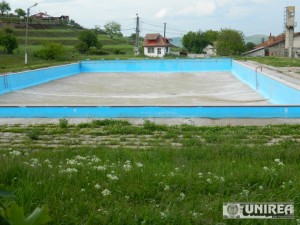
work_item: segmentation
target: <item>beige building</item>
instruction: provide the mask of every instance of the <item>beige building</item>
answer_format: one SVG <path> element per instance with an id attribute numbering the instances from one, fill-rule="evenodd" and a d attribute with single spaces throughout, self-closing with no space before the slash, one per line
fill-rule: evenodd
<path id="1" fill-rule="evenodd" d="M 285 44 L 286 41 L 285 34 L 281 34 L 275 37 L 270 34 L 268 40 L 258 45 L 252 50 L 245 53 L 242 55 L 249 56 L 282 56 L 280 57 L 288 56 L 288 49 L 286 49 Z M 295 33 L 294 36 L 293 40 L 292 57 L 300 57 L 300 33 Z"/>

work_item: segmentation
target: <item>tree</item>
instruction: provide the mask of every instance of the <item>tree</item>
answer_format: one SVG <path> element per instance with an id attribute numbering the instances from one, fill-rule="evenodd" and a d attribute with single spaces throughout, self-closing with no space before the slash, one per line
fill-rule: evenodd
<path id="1" fill-rule="evenodd" d="M 252 42 L 247 42 L 245 47 L 245 51 L 250 51 L 254 49 L 256 45 Z"/>
<path id="2" fill-rule="evenodd" d="M 112 40 L 113 38 L 114 37 L 121 37 L 123 36 L 121 32 L 121 24 L 118 24 L 120 23 L 113 21 L 109 21 L 111 22 L 107 22 L 104 26 L 105 32 L 109 35 Z"/>
<path id="3" fill-rule="evenodd" d="M 13 50 L 17 48 L 18 48 L 18 44 L 16 36 L 14 35 L 12 30 L 8 28 L 1 34 L 0 35 L 0 45 L 2 45 L 3 46 L 5 51 L 9 54 L 13 54 Z"/>
<path id="4" fill-rule="evenodd" d="M 226 28 L 227 29 L 221 29 L 217 42 L 217 54 L 221 56 L 225 56 L 240 55 L 245 49 L 244 34 L 240 31 L 235 30 Z"/>
<path id="5" fill-rule="evenodd" d="M 97 36 L 94 31 L 88 30 L 84 30 L 86 31 L 82 31 L 79 35 L 78 38 L 80 42 L 76 45 L 77 50 L 82 53 L 86 53 L 88 51 L 92 48 L 97 48 L 97 49 L 101 48 L 101 46 L 98 40 Z"/>
<path id="6" fill-rule="evenodd" d="M 217 31 L 212 30 L 208 30 L 204 32 L 204 34 L 206 38 L 210 43 L 211 44 L 213 45 L 218 39 L 219 35 L 219 32 Z"/>
<path id="7" fill-rule="evenodd" d="M 23 9 L 19 8 L 15 10 L 15 12 L 19 17 L 27 15 L 26 14 L 26 13 Z"/>
<path id="8" fill-rule="evenodd" d="M 11 9 L 9 3 L 4 0 L 2 0 L 0 3 L 0 8 L 1 16 L 3 17 L 5 12 L 9 12 Z"/>
<path id="9" fill-rule="evenodd" d="M 183 46 L 190 52 L 198 54 L 201 53 L 203 53 L 203 49 L 210 43 L 205 36 L 205 33 L 201 32 L 193 32 L 191 31 L 189 32 L 183 36 L 182 41 Z"/>
<path id="10" fill-rule="evenodd" d="M 101 27 L 98 25 L 94 25 L 94 29 L 93 30 L 95 33 L 97 35 L 101 33 Z"/>

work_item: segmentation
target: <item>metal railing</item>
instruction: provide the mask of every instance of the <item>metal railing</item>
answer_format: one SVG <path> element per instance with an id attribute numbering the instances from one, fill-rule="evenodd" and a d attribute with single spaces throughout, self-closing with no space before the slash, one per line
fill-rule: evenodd
<path id="1" fill-rule="evenodd" d="M 261 66 L 259 66 L 255 68 L 255 72 L 256 78 L 255 77 L 256 81 L 256 89 L 257 91 L 259 86 L 258 79 L 258 69 L 260 69 L 262 73 L 262 71 L 263 67 Z"/>

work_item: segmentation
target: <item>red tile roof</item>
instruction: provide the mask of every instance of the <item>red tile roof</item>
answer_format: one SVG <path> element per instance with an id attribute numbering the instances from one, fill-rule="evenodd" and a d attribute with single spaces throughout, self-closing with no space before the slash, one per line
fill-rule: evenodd
<path id="1" fill-rule="evenodd" d="M 275 37 L 276 36 L 272 36 L 270 35 L 268 39 L 268 40 L 256 46 L 255 45 L 255 49 L 263 47 L 270 47 L 275 45 L 281 42 L 285 41 L 285 34 L 281 34 L 279 35 Z"/>
<path id="2" fill-rule="evenodd" d="M 170 39 L 169 38 L 165 38 L 160 35 L 161 34 L 155 33 L 153 34 L 147 34 L 144 39 L 144 47 L 169 47 L 174 46 L 170 43 Z"/>

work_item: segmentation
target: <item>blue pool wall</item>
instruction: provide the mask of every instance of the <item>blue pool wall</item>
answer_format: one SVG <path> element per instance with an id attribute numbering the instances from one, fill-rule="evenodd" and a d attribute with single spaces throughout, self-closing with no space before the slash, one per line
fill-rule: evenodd
<path id="1" fill-rule="evenodd" d="M 232 118 L 255 118 L 259 119 L 264 118 L 300 118 L 300 106 L 202 106 L 186 107 L 182 106 L 178 107 L 174 106 L 167 107 L 161 106 L 136 106 L 132 107 L 128 106 L 94 106 L 88 107 L 72 106 L 58 107 L 54 106 L 40 107 L 31 106 L 27 107 L 19 107 L 0 107 L 0 118 L 209 118 L 213 119 Z"/>
<path id="2" fill-rule="evenodd" d="M 124 107 L 114 106 L 110 107 L 106 106 L 76 107 L 69 106 L 55 107 L 33 107 L 29 106 L 25 107 L 0 107 L 0 118 L 212 118 L 216 119 L 225 118 L 300 118 L 300 91 L 260 72 L 254 71 L 238 62 L 228 59 L 204 59 L 178 60 L 136 60 L 122 61 L 118 60 L 108 61 L 84 61 L 77 63 L 66 65 L 0 76 L 0 94 L 1 94 L 44 83 L 50 81 L 84 72 L 189 72 L 214 71 L 231 72 L 232 74 L 255 90 L 272 103 L 279 105 L 267 106 L 226 106 L 168 107 L 156 106 Z"/>
<path id="3" fill-rule="evenodd" d="M 259 93 L 272 104 L 296 105 L 300 105 L 300 90 L 286 84 L 277 80 L 276 78 L 263 74 L 260 69 L 256 71 L 236 61 L 233 61 L 232 66 L 231 73 L 240 80 Z"/>
<path id="4" fill-rule="evenodd" d="M 232 60 L 228 58 L 222 59 L 188 59 L 184 60 L 180 59 L 166 60 L 119 60 L 109 61 L 105 60 L 99 61 L 89 61 L 89 60 L 81 62 L 81 72 L 184 72 L 219 71 L 230 71 L 232 66 Z"/>
<path id="5" fill-rule="evenodd" d="M 0 94 L 8 93 L 9 92 L 14 91 L 33 86 L 48 82 L 54 80 L 81 73 L 80 67 L 80 63 L 75 63 L 73 64 L 58 66 L 28 71 L 0 76 Z"/>

